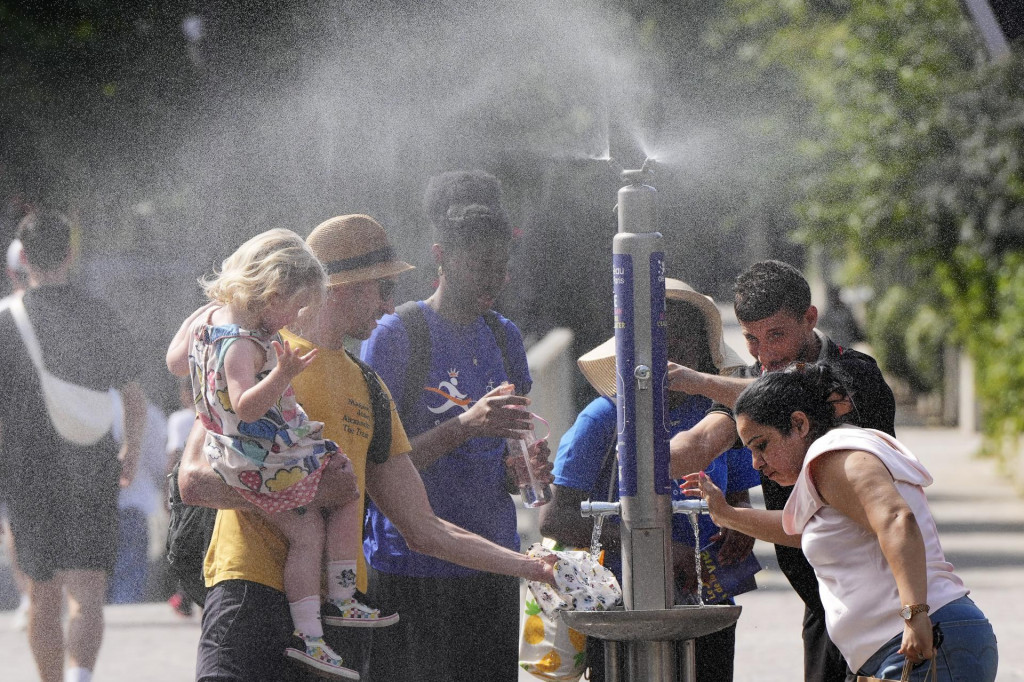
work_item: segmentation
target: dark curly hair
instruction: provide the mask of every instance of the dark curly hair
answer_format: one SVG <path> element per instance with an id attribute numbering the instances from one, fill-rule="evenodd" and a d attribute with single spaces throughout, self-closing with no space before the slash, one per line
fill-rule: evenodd
<path id="1" fill-rule="evenodd" d="M 766 260 L 755 263 L 738 276 L 734 284 L 734 308 L 738 320 L 742 322 L 754 322 L 764 319 L 784 310 L 797 316 L 803 315 L 811 305 L 811 296 L 809 284 L 800 272 L 793 266 L 777 260 Z"/>
<path id="2" fill-rule="evenodd" d="M 811 422 L 811 439 L 815 439 L 844 422 L 845 418 L 836 415 L 836 404 L 848 400 L 854 405 L 850 417 L 856 414 L 855 398 L 847 388 L 848 378 L 837 366 L 826 362 L 814 363 L 794 363 L 784 370 L 764 374 L 744 389 L 736 401 L 734 412 L 736 416 L 745 415 L 755 422 L 776 429 L 785 435 L 791 430 L 791 413 L 798 411 L 805 413 Z"/>
<path id="3" fill-rule="evenodd" d="M 509 218 L 502 205 L 502 188 L 497 178 L 481 170 L 445 172 L 430 179 L 425 192 L 424 205 L 425 212 L 433 224 L 435 240 L 442 245 L 459 245 L 473 241 L 499 239 L 508 240 L 512 238 L 512 228 Z"/>

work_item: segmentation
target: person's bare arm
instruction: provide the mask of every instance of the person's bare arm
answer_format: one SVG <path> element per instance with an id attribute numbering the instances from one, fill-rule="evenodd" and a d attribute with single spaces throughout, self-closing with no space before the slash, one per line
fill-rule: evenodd
<path id="1" fill-rule="evenodd" d="M 194 422 L 182 452 L 178 475 L 178 482 L 182 500 L 186 504 L 221 509 L 242 509 L 251 508 L 248 502 L 221 478 L 211 467 L 202 451 L 206 431 L 197 418 Z"/>
<path id="2" fill-rule="evenodd" d="M 735 444 L 737 437 L 735 423 L 729 415 L 721 412 L 711 412 L 701 419 L 693 428 L 676 434 L 670 441 L 670 477 L 679 480 L 688 474 L 702 471 L 708 467 L 712 461 Z"/>
<path id="3" fill-rule="evenodd" d="M 202 451 L 206 432 L 198 418 L 194 423 L 182 452 L 178 476 L 179 488 L 183 502 L 189 505 L 223 509 L 233 509 L 260 512 L 214 471 Z M 360 495 L 355 474 L 349 459 L 339 451 L 332 456 L 321 477 L 312 506 L 325 507 L 340 506 L 355 499 Z"/>
<path id="4" fill-rule="evenodd" d="M 422 470 L 472 437 L 494 437 L 505 438 L 516 437 L 517 432 L 531 429 L 530 413 L 510 406 L 528 406 L 530 402 L 528 398 L 514 394 L 514 385 L 502 384 L 474 403 L 468 410 L 411 439 L 412 450 L 409 455 L 414 465 Z"/>
<path id="5" fill-rule="evenodd" d="M 477 535 L 439 518 L 433 512 L 420 476 L 408 455 L 393 455 L 384 463 L 367 463 L 366 488 L 372 500 L 399 530 L 410 549 L 477 570 L 520 577 L 524 579 L 553 583 L 553 569 L 548 563 L 499 546 Z"/>
<path id="6" fill-rule="evenodd" d="M 574 547 L 590 547 L 595 519 L 583 517 L 580 512 L 580 503 L 591 497 L 588 493 L 571 487 L 552 485 L 552 501 L 540 508 L 540 531 L 543 536 L 550 537 L 567 546 Z M 616 549 L 620 546 L 619 523 L 605 523 L 602 528 L 600 542 L 605 549 Z"/>
<path id="7" fill-rule="evenodd" d="M 726 528 L 711 540 L 723 539 L 718 554 L 719 560 L 722 565 L 729 565 L 743 561 L 749 556 L 753 549 L 755 539 L 739 531 Z M 752 508 L 748 490 L 726 493 L 726 501 L 733 507 Z"/>
<path id="8" fill-rule="evenodd" d="M 702 496 L 707 502 L 712 519 L 716 525 L 738 531 L 748 536 L 774 544 L 795 547 L 800 547 L 801 536 L 786 534 L 782 524 L 782 512 L 744 507 L 733 507 L 727 502 L 723 493 L 703 472 L 686 475 L 683 489 L 687 495 L 693 497 Z"/>
<path id="9" fill-rule="evenodd" d="M 254 342 L 241 339 L 227 347 L 224 357 L 224 370 L 228 393 L 233 410 L 240 420 L 250 422 L 258 420 L 277 403 L 288 387 L 292 379 L 304 370 L 316 357 L 318 350 L 314 349 L 304 355 L 296 348 L 292 348 L 287 341 L 280 343 L 276 340 L 272 342 L 272 350 L 276 353 L 277 363 L 263 379 L 257 381 L 256 375 L 266 362 L 263 348 Z"/>
<path id="10" fill-rule="evenodd" d="M 902 605 L 923 604 L 928 600 L 926 556 L 924 540 L 914 513 L 895 486 L 890 472 L 876 456 L 860 451 L 837 451 L 821 455 L 811 463 L 811 471 L 817 490 L 826 503 L 877 537 L 882 552 L 893 574 Z M 912 657 L 931 658 L 934 654 L 930 619 L 926 613 L 919 613 L 906 623 L 900 652 Z"/>
<path id="11" fill-rule="evenodd" d="M 218 307 L 221 304 L 210 302 L 199 308 L 187 317 L 178 330 L 169 345 L 165 359 L 168 370 L 176 376 L 187 376 L 189 373 L 188 354 L 190 342 L 190 330 L 193 323 L 201 316 L 214 307 Z"/>
<path id="12" fill-rule="evenodd" d="M 120 486 L 125 487 L 130 484 L 135 475 L 141 455 L 142 444 L 147 418 L 146 398 L 140 384 L 136 381 L 131 381 L 118 389 L 120 394 L 123 408 L 124 422 L 123 438 L 118 457 L 121 462 Z"/>
<path id="13" fill-rule="evenodd" d="M 702 395 L 730 408 L 734 407 L 736 401 L 739 395 L 754 379 L 729 377 L 716 374 L 704 373 L 669 361 L 668 378 L 668 384 L 669 390 L 684 392 L 691 395 Z"/>

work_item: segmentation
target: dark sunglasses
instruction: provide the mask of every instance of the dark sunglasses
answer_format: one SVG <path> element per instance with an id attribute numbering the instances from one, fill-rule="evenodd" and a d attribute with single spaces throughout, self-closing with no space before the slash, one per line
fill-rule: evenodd
<path id="1" fill-rule="evenodd" d="M 378 279 L 379 295 L 382 300 L 390 299 L 394 294 L 396 283 L 393 279 Z"/>

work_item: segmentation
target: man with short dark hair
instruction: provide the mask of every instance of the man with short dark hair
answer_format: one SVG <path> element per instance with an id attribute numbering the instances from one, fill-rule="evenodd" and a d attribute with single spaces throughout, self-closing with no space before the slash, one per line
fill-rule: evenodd
<path id="1" fill-rule="evenodd" d="M 432 177 L 425 192 L 425 211 L 433 223 L 435 243 L 430 247 L 439 272 L 437 289 L 425 300 L 413 302 L 386 316 L 363 347 L 363 358 L 382 376 L 395 397 L 403 423 L 412 440 L 411 460 L 421 475 L 431 507 L 438 516 L 510 550 L 519 550 L 515 506 L 509 492 L 505 442 L 530 427 L 526 398 L 532 384 L 522 337 L 516 325 L 491 309 L 505 285 L 514 230 L 501 204 L 502 187 L 496 177 L 481 171 L 452 171 Z M 365 549 L 370 566 L 371 595 L 382 609 L 399 611 L 401 622 L 374 638 L 394 653 L 373 659 L 374 682 L 513 682 L 518 678 L 519 582 L 511 577 L 468 568 L 459 562 L 426 556 L 409 545 L 389 512 L 371 504 L 367 514 Z M 535 474 L 550 481 L 547 471 L 535 470 Z"/>
<path id="2" fill-rule="evenodd" d="M 8 298 L 0 317 L 0 343 L 8 354 L 0 370 L 0 385 L 6 398 L 0 406 L 4 450 L 0 462 L 0 483 L 8 508 L 20 566 L 29 579 L 29 642 L 42 682 L 89 682 L 103 635 L 103 606 L 107 577 L 114 565 L 117 546 L 117 486 L 129 483 L 137 465 L 145 419 L 145 399 L 137 379 L 141 367 L 130 335 L 111 308 L 85 294 L 69 281 L 73 262 L 70 224 L 61 214 L 43 211 L 27 216 L 18 227 L 30 286 L 25 295 Z M 95 422 L 87 429 L 62 418 L 61 402 L 43 388 L 33 349 L 40 351 L 39 363 L 50 374 L 98 398 L 84 419 Z M 111 388 L 120 391 L 125 417 L 124 439 L 119 449 L 110 431 L 113 407 L 103 402 Z M 65 591 L 70 605 L 66 643 L 61 618 Z M 65 648 L 69 667 L 64 675 Z"/>
<path id="3" fill-rule="evenodd" d="M 731 409 L 742 389 L 762 373 L 782 370 L 793 362 L 829 362 L 837 364 L 849 379 L 854 410 L 848 419 L 856 425 L 894 434 L 895 400 L 874 359 L 864 353 L 840 347 L 815 327 L 819 314 L 811 302 L 810 287 L 801 273 L 791 265 L 775 260 L 757 262 L 738 276 L 734 286 L 734 308 L 749 351 L 756 361 L 732 377 L 721 377 L 678 366 L 669 371 L 670 389 L 711 397 L 716 403 L 696 427 L 674 437 L 671 442 L 671 471 L 674 478 L 703 469 L 721 452 L 733 446 L 738 439 Z M 776 552 L 780 568 L 805 604 L 803 628 L 805 681 L 810 682 L 840 682 L 848 678 L 845 661 L 826 633 L 823 610 L 814 573 L 800 549 L 776 545 Z M 767 510 L 782 510 L 793 487 L 782 487 L 762 475 L 762 488 Z"/>

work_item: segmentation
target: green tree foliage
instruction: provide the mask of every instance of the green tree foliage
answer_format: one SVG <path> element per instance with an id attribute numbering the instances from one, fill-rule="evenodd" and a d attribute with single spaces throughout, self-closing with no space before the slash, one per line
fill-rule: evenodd
<path id="1" fill-rule="evenodd" d="M 732 0 L 733 15 L 721 33 L 739 44 L 738 52 L 762 70 L 787 69 L 816 110 L 800 148 L 814 166 L 798 190 L 799 238 L 822 245 L 843 259 L 849 280 L 870 285 L 878 294 L 872 306 L 869 332 L 888 370 L 903 376 L 919 391 L 934 388 L 940 378 L 938 349 L 948 340 L 963 346 L 976 361 L 978 393 L 988 447 L 997 452 L 1024 431 L 1024 357 L 1019 346 L 1024 324 L 1024 118 L 1021 62 L 1016 56 L 990 64 L 957 0 Z"/>

